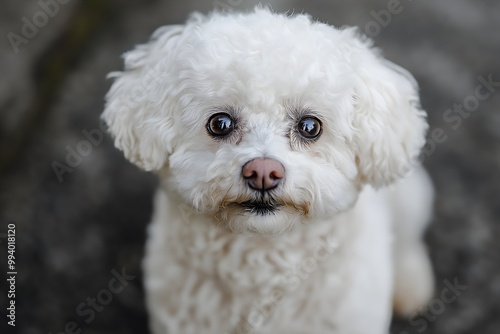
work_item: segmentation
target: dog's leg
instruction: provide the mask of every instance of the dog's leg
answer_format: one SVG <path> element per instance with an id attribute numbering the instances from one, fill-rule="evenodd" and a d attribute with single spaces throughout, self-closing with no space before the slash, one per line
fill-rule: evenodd
<path id="1" fill-rule="evenodd" d="M 393 203 L 394 223 L 393 227 L 394 233 L 394 310 L 398 315 L 407 316 L 420 310 L 431 300 L 434 290 L 434 281 L 432 269 L 425 245 L 422 238 L 426 228 L 431 218 L 433 198 L 433 187 L 429 177 L 423 168 L 418 167 L 412 174 L 391 189 L 391 197 Z"/>

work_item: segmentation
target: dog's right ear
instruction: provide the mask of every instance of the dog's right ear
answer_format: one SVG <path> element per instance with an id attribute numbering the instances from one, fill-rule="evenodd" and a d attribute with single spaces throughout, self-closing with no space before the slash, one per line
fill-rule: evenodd
<path id="1" fill-rule="evenodd" d="M 123 72 L 113 72 L 107 76 L 115 79 L 106 97 L 106 105 L 102 117 L 108 126 L 108 130 L 114 138 L 114 143 L 116 147 L 124 152 L 125 157 L 146 171 L 158 170 L 163 167 L 172 151 L 172 146 L 174 134 L 173 115 L 174 110 L 177 106 L 172 94 L 175 84 L 169 73 L 175 64 L 176 50 L 181 41 L 185 26 L 177 25 L 162 27 L 155 31 L 150 41 L 124 54 L 125 68 Z"/>
<path id="2" fill-rule="evenodd" d="M 426 119 L 426 112 L 421 108 L 417 82 L 410 73 L 399 66 L 383 58 L 378 51 L 371 46 L 371 40 L 360 40 L 357 46 L 355 93 L 354 95 L 355 107 L 352 126 L 357 130 L 354 136 L 354 144 L 360 180 L 370 184 L 375 187 L 385 186 L 404 176 L 418 164 L 418 156 L 425 143 L 425 136 L 428 126 Z"/>

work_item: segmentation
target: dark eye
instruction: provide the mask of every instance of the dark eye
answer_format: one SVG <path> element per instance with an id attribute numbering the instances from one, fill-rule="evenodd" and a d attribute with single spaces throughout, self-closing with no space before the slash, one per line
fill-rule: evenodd
<path id="1" fill-rule="evenodd" d="M 207 124 L 207 129 L 210 135 L 217 137 L 222 137 L 227 135 L 234 130 L 234 122 L 232 118 L 228 114 L 224 113 L 219 113 L 210 117 Z"/>
<path id="2" fill-rule="evenodd" d="M 298 131 L 301 136 L 306 139 L 313 140 L 317 139 L 321 134 L 322 132 L 322 123 L 317 118 L 309 116 L 306 116 L 299 121 L 297 128 Z"/>

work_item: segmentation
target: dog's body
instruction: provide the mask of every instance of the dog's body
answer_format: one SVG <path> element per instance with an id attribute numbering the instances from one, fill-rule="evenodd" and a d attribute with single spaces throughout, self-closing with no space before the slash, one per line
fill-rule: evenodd
<path id="1" fill-rule="evenodd" d="M 404 315 L 413 312 L 426 303 L 433 293 L 432 273 L 421 237 L 431 213 L 432 185 L 420 166 L 390 189 L 374 190 L 393 183 L 411 170 L 425 139 L 425 113 L 419 108 L 417 86 L 409 73 L 378 56 L 376 51 L 352 29 L 337 30 L 324 24 L 314 23 L 305 15 L 289 17 L 260 9 L 248 15 L 195 16 L 184 26 L 159 28 L 152 41 L 125 55 L 126 72 L 120 73 L 109 94 L 104 116 L 118 146 L 130 160 L 145 169 L 158 172 L 161 184 L 155 198 L 155 213 L 150 227 L 145 264 L 145 284 L 152 331 L 156 334 L 173 333 L 296 333 L 387 334 L 393 306 Z"/>
<path id="2" fill-rule="evenodd" d="M 428 221 L 431 210 L 432 188 L 424 171 L 419 169 L 394 188 L 377 192 L 370 188 L 364 190 L 354 208 L 329 220 L 299 227 L 277 239 L 237 235 L 206 222 L 208 218 L 192 212 L 180 201 L 160 189 L 156 194 L 154 218 L 149 228 L 149 239 L 145 264 L 145 283 L 153 333 L 186 333 L 296 333 L 387 334 L 393 306 L 393 297 L 399 299 L 401 312 L 410 312 L 425 304 L 432 293 L 432 277 L 428 261 L 419 239 Z M 392 241 L 396 223 L 406 225 L 399 228 L 410 235 L 398 235 L 404 239 L 400 245 Z M 401 261 L 409 261 L 412 267 L 408 268 Z M 395 291 L 396 282 L 399 290 Z"/>

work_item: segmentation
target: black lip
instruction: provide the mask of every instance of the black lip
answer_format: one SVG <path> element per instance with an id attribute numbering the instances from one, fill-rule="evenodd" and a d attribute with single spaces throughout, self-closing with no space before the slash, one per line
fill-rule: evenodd
<path id="1" fill-rule="evenodd" d="M 266 215 L 273 214 L 279 209 L 280 205 L 278 204 L 268 202 L 258 201 L 246 201 L 248 202 L 241 203 L 241 206 L 247 211 L 254 214 L 263 216 Z"/>

